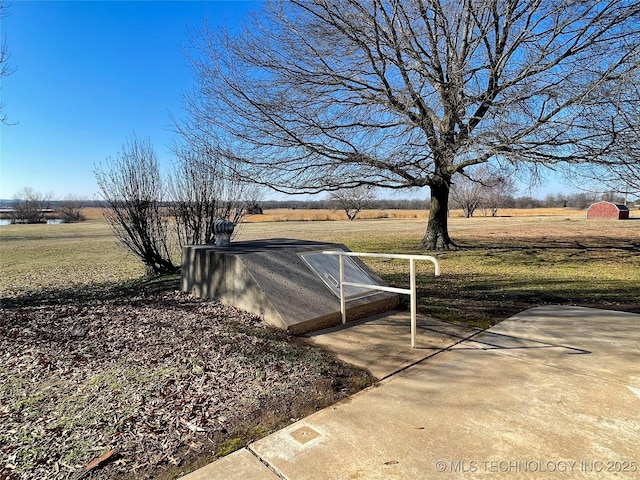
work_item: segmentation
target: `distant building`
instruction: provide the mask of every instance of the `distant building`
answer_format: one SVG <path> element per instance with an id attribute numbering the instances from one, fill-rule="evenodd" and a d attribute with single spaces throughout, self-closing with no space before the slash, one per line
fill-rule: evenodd
<path id="1" fill-rule="evenodd" d="M 587 219 L 597 219 L 614 220 L 629 219 L 629 208 L 625 205 L 612 203 L 605 201 L 601 201 L 591 205 L 587 210 Z"/>

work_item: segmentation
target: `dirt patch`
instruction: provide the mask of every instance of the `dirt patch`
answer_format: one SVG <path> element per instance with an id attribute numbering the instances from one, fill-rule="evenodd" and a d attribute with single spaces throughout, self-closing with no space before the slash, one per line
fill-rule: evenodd
<path id="1" fill-rule="evenodd" d="M 64 300 L 62 294 L 39 295 L 36 302 L 26 297 L 3 302 L 0 327 L 0 479 L 132 478 L 174 478 L 316 410 L 335 402 L 374 382 L 367 372 L 347 366 L 321 351 L 262 324 L 254 316 L 217 303 L 200 301 L 174 290 L 133 295 L 122 290 L 104 290 Z"/>

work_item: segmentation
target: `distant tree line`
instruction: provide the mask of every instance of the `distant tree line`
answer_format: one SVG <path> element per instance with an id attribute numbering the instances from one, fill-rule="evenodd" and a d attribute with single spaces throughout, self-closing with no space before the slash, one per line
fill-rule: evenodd
<path id="1" fill-rule="evenodd" d="M 334 210 L 339 208 L 335 200 L 331 198 L 324 198 L 320 199 L 296 200 L 267 200 L 259 201 L 259 205 L 263 210 L 280 209 L 327 209 Z M 424 210 L 428 208 L 429 203 L 429 199 L 372 199 L 368 201 L 366 209 L 386 209 L 409 210 Z"/>
<path id="2" fill-rule="evenodd" d="M 81 222 L 85 219 L 82 210 L 86 208 L 101 208 L 108 207 L 108 203 L 103 200 L 91 200 L 81 197 L 70 195 L 60 200 L 54 200 L 51 193 L 44 194 L 26 186 L 18 192 L 13 200 L 3 202 L 0 207 L 13 210 L 4 213 L 2 217 L 10 219 L 14 223 L 42 223 L 50 216 L 60 219 L 65 223 Z M 603 200 L 621 204 L 625 204 L 625 197 L 613 191 L 604 193 L 582 192 L 549 194 L 544 199 L 525 195 L 517 196 L 510 194 L 502 196 L 497 203 L 479 203 L 477 207 L 481 210 L 483 216 L 496 214 L 491 209 L 504 208 L 530 209 L 535 208 L 566 208 L 585 209 L 595 202 Z M 280 209 L 343 210 L 345 206 L 350 207 L 349 198 L 332 196 L 328 198 L 300 200 L 271 200 L 247 199 L 245 214 L 260 214 L 267 210 Z M 394 210 L 426 210 L 429 206 L 429 199 L 390 199 L 368 198 L 361 209 Z M 165 208 L 164 212 L 173 212 L 173 202 L 165 201 L 160 205 Z M 463 205 L 453 202 L 452 208 L 465 209 Z M 629 205 L 640 203 L 636 200 Z"/>
<path id="3" fill-rule="evenodd" d="M 511 197 L 506 199 L 504 208 L 567 208 L 586 209 L 595 202 L 600 201 L 607 201 L 620 204 L 625 204 L 625 200 L 623 196 L 615 192 L 606 192 L 602 194 L 587 192 L 548 194 L 544 199 L 533 198 L 529 196 Z"/>
<path id="4" fill-rule="evenodd" d="M 503 196 L 497 206 L 499 208 L 517 208 L 521 209 L 542 208 L 565 208 L 586 209 L 593 203 L 602 200 L 624 204 L 625 200 L 623 196 L 614 192 L 608 192 L 603 194 L 587 192 L 575 192 L 573 193 L 562 193 L 550 194 L 543 198 L 539 198 L 527 195 L 518 196 L 511 194 Z M 336 210 L 340 209 L 335 200 L 328 198 L 321 199 L 293 200 L 265 200 L 257 202 L 257 207 L 262 210 L 281 209 L 329 209 Z M 429 206 L 429 199 L 406 199 L 375 199 L 369 200 L 366 209 L 403 210 L 426 210 Z M 452 208 L 463 208 L 453 203 Z"/>

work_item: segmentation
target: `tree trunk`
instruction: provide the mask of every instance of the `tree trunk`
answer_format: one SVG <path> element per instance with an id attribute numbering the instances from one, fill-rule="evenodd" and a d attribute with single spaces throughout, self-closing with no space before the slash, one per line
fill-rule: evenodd
<path id="1" fill-rule="evenodd" d="M 430 186 L 431 194 L 429 216 L 427 228 L 422 243 L 422 247 L 427 250 L 447 250 L 455 248 L 456 244 L 450 239 L 448 232 L 448 210 L 450 183 L 442 180 L 439 184 Z"/>

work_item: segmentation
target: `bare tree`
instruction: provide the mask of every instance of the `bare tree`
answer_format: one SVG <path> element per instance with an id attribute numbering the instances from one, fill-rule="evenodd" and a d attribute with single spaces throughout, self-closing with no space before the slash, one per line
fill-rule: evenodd
<path id="1" fill-rule="evenodd" d="M 488 209 L 493 217 L 497 216 L 498 209 L 504 206 L 513 196 L 516 191 L 514 176 L 513 172 L 507 170 L 492 172 L 485 164 L 480 168 L 486 173 L 480 173 L 486 178 L 483 182 L 482 197 L 480 203 L 480 207 L 484 209 Z"/>
<path id="2" fill-rule="evenodd" d="M 164 274 L 177 272 L 180 268 L 173 263 L 168 213 L 165 205 L 164 188 L 156 155 L 149 140 L 139 140 L 135 135 L 124 143 L 121 152 L 114 158 L 108 158 L 106 164 L 97 166 L 95 172 L 96 179 L 106 205 L 103 209 L 103 213 L 118 239 L 126 248 L 143 262 L 149 274 Z"/>
<path id="3" fill-rule="evenodd" d="M 362 210 L 371 206 L 376 197 L 375 191 L 372 187 L 361 185 L 353 188 L 337 190 L 331 193 L 330 198 L 331 202 L 338 208 L 346 213 L 348 219 L 351 221 L 355 220 Z"/>
<path id="4" fill-rule="evenodd" d="M 141 260 L 151 274 L 175 273 L 180 269 L 173 259 L 179 258 L 181 247 L 188 244 L 214 243 L 216 234 L 215 224 L 222 219 L 237 224 L 243 216 L 245 206 L 242 200 L 243 184 L 233 180 L 233 173 L 225 170 L 226 166 L 208 154 L 176 147 L 175 152 L 178 160 L 168 179 L 163 181 L 156 155 L 149 140 L 139 140 L 135 135 L 123 145 L 122 150 L 115 159 L 109 158 L 106 165 L 97 167 L 95 173 L 102 195 L 106 202 L 103 212 L 120 242 Z"/>
<path id="5" fill-rule="evenodd" d="M 479 205 L 483 197 L 484 189 L 483 185 L 479 182 L 465 175 L 458 178 L 452 185 L 450 192 L 451 205 L 455 208 L 461 208 L 465 217 L 469 218 L 473 217 L 476 209 Z"/>
<path id="6" fill-rule="evenodd" d="M 172 208 L 180 246 L 192 244 L 215 243 L 215 223 L 219 220 L 226 220 L 236 224 L 240 221 L 244 213 L 244 203 L 242 199 L 242 185 L 237 181 L 233 181 L 233 174 L 225 170 L 225 165 L 214 157 L 196 153 L 191 150 L 185 150 L 177 149 L 178 162 L 169 181 L 169 189 L 171 194 Z"/>
<path id="7" fill-rule="evenodd" d="M 5 38 L 2 38 L 0 48 L 0 78 L 8 75 L 12 73 L 13 69 L 9 67 L 8 62 L 9 57 L 9 53 Z M 9 13 L 5 4 L 4 0 L 0 0 L 0 21 L 9 16 Z"/>
<path id="8" fill-rule="evenodd" d="M 29 187 L 25 187 L 14 194 L 14 200 L 12 204 L 13 211 L 11 213 L 11 223 L 22 223 L 29 224 L 46 222 L 46 215 L 51 209 L 51 201 L 53 198 L 53 193 L 44 194 Z"/>
<path id="9" fill-rule="evenodd" d="M 255 185 L 246 185 L 244 193 L 245 202 L 245 206 L 244 210 L 246 214 L 251 215 L 259 214 L 263 214 L 263 209 L 262 205 L 264 192 L 260 188 Z"/>
<path id="10" fill-rule="evenodd" d="M 188 118 L 178 127 L 188 140 L 219 152 L 247 179 L 290 193 L 330 191 L 362 185 L 393 188 L 429 187 L 431 195 L 429 220 L 422 244 L 426 249 L 446 249 L 454 245 L 448 234 L 447 215 L 452 178 L 472 166 L 490 161 L 529 165 L 532 170 L 561 163 L 597 163 L 616 141 L 604 130 L 595 135 L 591 119 L 605 120 L 608 115 L 590 116 L 591 111 L 605 112 L 608 102 L 598 94 L 605 86 L 614 93 L 638 67 L 640 3 L 629 0 L 594 2 L 562 0 L 295 0 L 269 2 L 244 30 L 236 35 L 205 29 L 195 37 L 191 58 L 198 83 L 194 93 L 185 97 Z"/>
<path id="11" fill-rule="evenodd" d="M 61 201 L 56 211 L 59 218 L 65 223 L 71 223 L 80 222 L 85 220 L 82 210 L 86 205 L 86 199 L 73 195 L 68 195 L 65 199 Z"/>
<path id="12" fill-rule="evenodd" d="M 490 209 L 492 216 L 496 216 L 498 209 L 514 192 L 513 172 L 504 168 L 491 168 L 491 164 L 485 164 L 467 169 L 463 175 L 458 177 L 452 184 L 451 193 L 451 199 L 452 205 L 462 209 L 466 218 L 472 217 L 477 208 Z"/>

